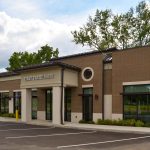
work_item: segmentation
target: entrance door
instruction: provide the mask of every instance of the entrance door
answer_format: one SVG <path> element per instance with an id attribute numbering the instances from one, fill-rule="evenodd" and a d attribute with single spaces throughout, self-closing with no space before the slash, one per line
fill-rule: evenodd
<path id="1" fill-rule="evenodd" d="M 20 92 L 15 92 L 13 93 L 14 103 L 14 115 L 16 112 L 17 109 L 21 118 L 21 92 L 19 91 Z"/>
<path id="2" fill-rule="evenodd" d="M 38 104 L 37 91 L 32 91 L 32 119 L 37 119 L 37 114 Z"/>
<path id="3" fill-rule="evenodd" d="M 92 121 L 93 119 L 93 89 L 91 88 L 84 88 L 83 91 L 83 120 L 88 121 Z"/>
<path id="4" fill-rule="evenodd" d="M 47 91 L 46 89 L 46 120 L 52 120 L 52 89 L 48 89 Z"/>
<path id="5" fill-rule="evenodd" d="M 65 91 L 65 101 L 64 99 L 65 105 L 65 112 L 64 110 L 65 114 L 65 116 L 64 114 L 65 118 L 65 122 L 66 121 L 70 122 L 71 120 L 71 88 L 66 88 Z"/>

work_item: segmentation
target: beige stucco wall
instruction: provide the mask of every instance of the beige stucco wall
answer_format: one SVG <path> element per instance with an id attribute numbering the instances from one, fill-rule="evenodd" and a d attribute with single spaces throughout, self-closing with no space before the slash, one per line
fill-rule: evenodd
<path id="1" fill-rule="evenodd" d="M 61 68 L 59 67 L 51 67 L 49 68 L 44 68 L 43 70 L 43 68 L 30 71 L 24 72 L 21 74 L 21 88 L 35 88 L 46 87 L 50 87 L 61 86 Z M 68 86 L 77 87 L 78 85 L 78 73 L 79 72 L 68 69 L 65 69 L 64 72 L 64 86 Z M 53 77 L 48 79 L 34 80 L 25 80 L 25 78 L 38 76 L 40 75 L 53 75 Z"/>
<path id="2" fill-rule="evenodd" d="M 44 87 L 56 86 L 60 86 L 61 82 L 61 72 L 60 68 L 55 68 L 51 67 L 51 68 L 38 69 L 28 72 L 30 71 L 26 72 L 23 72 L 21 75 L 21 88 L 29 88 Z M 49 74 L 54 75 L 54 77 L 50 79 L 34 80 L 26 81 L 25 78 L 27 77 L 36 76 L 43 75 L 47 75 Z"/>
<path id="3" fill-rule="evenodd" d="M 77 87 L 78 85 L 78 72 L 76 71 L 71 70 L 67 69 L 65 69 L 64 72 L 64 85 L 67 86 Z"/>

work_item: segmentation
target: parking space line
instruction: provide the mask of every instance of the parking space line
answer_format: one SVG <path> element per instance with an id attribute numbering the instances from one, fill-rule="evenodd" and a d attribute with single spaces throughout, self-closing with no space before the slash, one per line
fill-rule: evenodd
<path id="1" fill-rule="evenodd" d="M 50 127 L 48 128 L 33 128 L 19 129 L 10 129 L 4 130 L 0 130 L 0 132 L 11 131 L 20 131 L 33 130 L 41 130 L 52 129 L 56 127 Z"/>
<path id="2" fill-rule="evenodd" d="M 124 139 L 116 140 L 108 141 L 104 141 L 92 143 L 79 144 L 75 145 L 70 145 L 62 146 L 58 146 L 57 149 L 67 148 L 76 147 L 86 146 L 95 145 L 102 144 L 111 143 L 120 142 L 134 140 L 143 139 L 150 138 L 150 136 L 141 136 L 143 137 L 139 137 Z"/>
<path id="3" fill-rule="evenodd" d="M 33 135 L 29 136 L 25 136 L 11 137 L 5 137 L 5 139 L 15 139 L 28 138 L 33 138 L 42 137 L 46 137 L 59 136 L 73 135 L 84 134 L 91 134 L 97 132 L 95 131 L 90 131 L 88 132 L 82 132 L 70 133 L 66 133 L 56 134 L 42 135 L 35 135 L 31 136 Z"/>
<path id="4" fill-rule="evenodd" d="M 25 125 L 23 124 L 5 124 L 1 125 L 0 123 L 0 127 L 6 126 L 10 126 L 21 125 Z"/>

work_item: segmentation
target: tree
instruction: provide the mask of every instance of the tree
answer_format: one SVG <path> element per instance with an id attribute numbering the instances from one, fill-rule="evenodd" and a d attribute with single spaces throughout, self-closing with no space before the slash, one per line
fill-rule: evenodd
<path id="1" fill-rule="evenodd" d="M 27 51 L 23 52 L 14 52 L 9 59 L 9 66 L 10 67 L 6 68 L 8 71 L 12 71 L 25 66 L 29 65 L 38 64 L 50 61 L 51 58 L 57 58 L 59 53 L 59 52 L 58 48 L 54 49 L 54 48 L 47 45 L 43 46 L 42 46 L 40 50 L 39 49 L 37 53 L 33 52 L 34 53 L 28 53 Z"/>
<path id="2" fill-rule="evenodd" d="M 137 17 L 135 19 L 136 22 L 135 27 L 136 28 L 135 33 L 135 45 L 140 46 L 149 45 L 150 43 L 150 2 L 148 5 L 146 2 L 142 1 L 143 2 L 140 2 L 136 8 L 135 13 Z"/>
<path id="3" fill-rule="evenodd" d="M 128 48 L 130 47 L 148 45 L 150 44 L 150 9 L 145 1 L 141 1 L 136 7 L 137 8 L 132 8 L 128 11 L 124 13 L 120 14 L 113 14 L 111 10 L 107 10 L 101 11 L 97 10 L 94 17 L 90 16 L 86 24 L 81 27 L 80 27 L 79 31 L 76 30 L 71 32 L 73 36 L 74 40 L 73 41 L 77 44 L 82 44 L 82 46 L 88 45 L 91 48 L 97 50 L 102 50 L 107 49 L 113 47 L 118 47 L 122 49 Z"/>
<path id="4" fill-rule="evenodd" d="M 115 45 L 112 34 L 110 30 L 111 30 L 111 19 L 112 13 L 111 15 L 111 10 L 109 10 L 101 11 L 97 10 L 94 18 L 93 18 L 90 16 L 88 21 L 87 24 L 80 28 L 80 31 L 73 31 L 72 33 L 74 37 L 74 42 L 77 44 L 82 44 L 83 46 L 87 45 L 94 49 L 101 50 L 106 48 L 111 47 Z"/>

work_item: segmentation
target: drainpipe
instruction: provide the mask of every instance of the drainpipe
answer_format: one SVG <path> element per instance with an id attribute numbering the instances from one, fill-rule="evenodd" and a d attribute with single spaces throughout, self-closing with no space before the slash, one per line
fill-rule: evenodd
<path id="1" fill-rule="evenodd" d="M 62 68 L 61 71 L 61 103 L 60 110 L 61 122 L 62 126 L 63 124 L 63 118 L 64 114 L 63 110 L 63 106 L 64 92 L 64 68 Z"/>
<path id="2" fill-rule="evenodd" d="M 103 55 L 102 62 L 102 120 L 104 120 L 104 55 L 102 54 Z"/>

